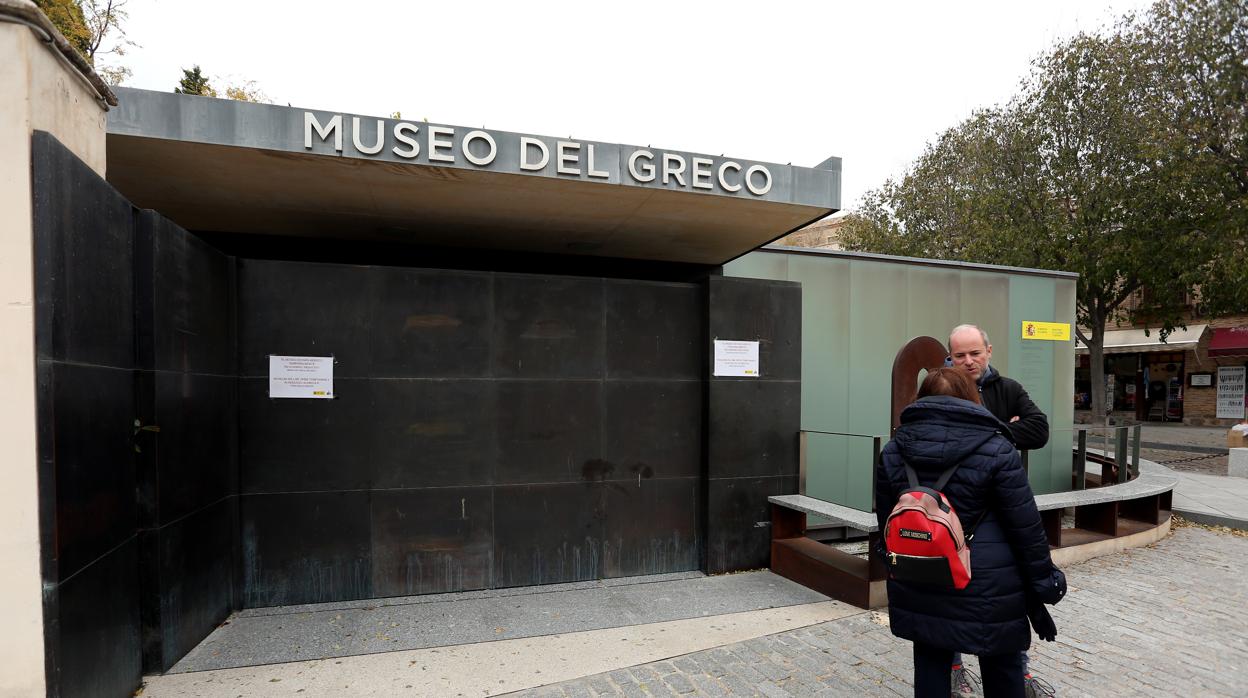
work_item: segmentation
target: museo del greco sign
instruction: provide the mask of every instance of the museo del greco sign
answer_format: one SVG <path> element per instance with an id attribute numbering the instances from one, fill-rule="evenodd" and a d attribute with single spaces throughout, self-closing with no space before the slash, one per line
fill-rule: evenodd
<path id="1" fill-rule="evenodd" d="M 654 149 L 568 139 L 560 139 L 397 120 L 302 111 L 303 150 L 322 153 L 327 148 L 340 155 L 411 162 L 434 166 L 469 167 L 522 174 L 533 174 L 618 183 L 628 183 L 733 195 L 766 196 L 773 188 L 773 175 L 767 165 L 743 163 L 733 160 Z"/>
<path id="2" fill-rule="evenodd" d="M 119 106 L 108 113 L 108 136 L 222 146 L 371 162 L 377 166 L 402 165 L 439 170 L 433 175 L 454 180 L 456 172 L 544 178 L 551 180 L 664 190 L 677 193 L 827 209 L 840 208 L 841 160 L 832 156 L 812 168 L 645 145 L 611 143 L 575 137 L 557 137 L 477 127 L 388 118 L 338 111 L 255 103 L 118 87 Z M 597 196 L 611 191 L 599 188 Z"/>

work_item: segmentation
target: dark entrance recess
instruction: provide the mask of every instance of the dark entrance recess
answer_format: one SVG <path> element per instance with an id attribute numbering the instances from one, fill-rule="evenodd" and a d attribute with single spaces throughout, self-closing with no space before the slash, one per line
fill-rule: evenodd
<path id="1" fill-rule="evenodd" d="M 50 695 L 129 695 L 143 673 L 163 672 L 239 608 L 538 584 L 700 569 L 714 573 L 767 566 L 769 545 L 767 496 L 796 488 L 800 392 L 800 285 L 721 277 L 715 269 L 610 260 L 587 266 L 572 258 L 529 260 L 542 274 L 520 273 L 510 264 L 342 244 L 340 256 L 322 241 L 312 257 L 291 237 L 288 260 L 275 239 L 260 239 L 250 255 L 246 239 L 191 234 L 154 212 L 137 210 L 47 133 L 35 133 L 33 144 L 39 384 L 40 494 L 48 681 Z M 335 356 L 335 400 L 272 400 L 267 397 L 268 354 Z M 764 378 L 708 379 L 711 339 L 759 339 Z M 421 260 L 461 268 L 422 268 Z"/>

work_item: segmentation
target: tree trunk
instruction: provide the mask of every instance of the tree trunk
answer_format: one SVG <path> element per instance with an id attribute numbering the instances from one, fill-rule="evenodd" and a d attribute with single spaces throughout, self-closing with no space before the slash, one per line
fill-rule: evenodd
<path id="1" fill-rule="evenodd" d="M 1093 424 L 1108 425 L 1108 408 L 1106 390 L 1104 364 L 1104 322 L 1094 320 L 1094 324 L 1089 329 L 1088 344 L 1091 379 L 1091 412 Z"/>

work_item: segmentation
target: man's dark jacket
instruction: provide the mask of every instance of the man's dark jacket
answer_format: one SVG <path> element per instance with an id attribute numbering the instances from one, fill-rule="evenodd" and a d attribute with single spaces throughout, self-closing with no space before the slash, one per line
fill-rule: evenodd
<path id="1" fill-rule="evenodd" d="M 1049 427 L 1046 415 L 1033 403 L 1028 394 L 1018 382 L 1004 376 L 988 365 L 983 378 L 979 383 L 979 389 L 983 405 L 998 419 L 1006 425 L 1018 449 L 1023 450 L 1032 450 L 1041 448 L 1047 444 L 1049 433 Z M 1019 417 L 1018 422 L 1009 422 L 1015 416 Z"/>
<path id="2" fill-rule="evenodd" d="M 951 464 L 960 463 L 944 490 L 968 535 L 983 512 L 989 512 L 975 530 L 971 550 L 972 580 L 964 590 L 942 589 L 888 581 L 890 627 L 896 636 L 951 650 L 980 655 L 993 655 L 1026 650 L 1030 646 L 1031 630 L 1027 614 L 1027 593 L 1048 604 L 1059 600 L 1047 541 L 1022 462 L 1003 423 L 978 404 L 946 396 L 922 398 L 902 411 L 900 426 L 882 452 L 882 463 L 876 474 L 876 511 L 881 532 L 900 493 L 909 487 L 903 463 L 910 463 L 922 484 L 930 487 Z"/>

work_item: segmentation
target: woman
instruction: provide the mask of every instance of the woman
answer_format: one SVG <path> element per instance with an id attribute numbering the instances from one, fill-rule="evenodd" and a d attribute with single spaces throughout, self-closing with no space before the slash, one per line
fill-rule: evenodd
<path id="1" fill-rule="evenodd" d="M 905 470 L 906 463 L 916 471 L 920 484 L 930 487 L 950 466 L 959 465 L 943 489 L 971 542 L 971 581 L 963 590 L 888 581 L 890 625 L 894 635 L 913 641 L 915 696 L 950 696 L 950 665 L 955 650 L 979 655 L 985 696 L 1024 696 L 1023 652 L 1030 647 L 1031 633 L 1028 610 L 1057 602 L 1065 592 L 1064 576 L 1052 564 L 1044 529 L 1018 452 L 1010 440 L 1009 429 L 979 404 L 978 390 L 966 371 L 943 367 L 930 372 L 922 384 L 917 401 L 902 411 L 901 424 L 884 450 L 876 478 L 876 510 L 881 532 L 900 493 L 910 488 Z"/>

